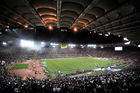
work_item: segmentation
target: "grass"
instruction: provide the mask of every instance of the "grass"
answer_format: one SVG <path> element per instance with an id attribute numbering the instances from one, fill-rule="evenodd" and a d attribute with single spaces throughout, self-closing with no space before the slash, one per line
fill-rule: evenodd
<path id="1" fill-rule="evenodd" d="M 91 70 L 98 68 L 111 66 L 113 64 L 118 62 L 109 61 L 100 59 L 92 58 L 84 57 L 86 58 L 72 58 L 58 59 L 54 59 L 42 60 L 41 63 L 42 61 L 45 66 L 46 64 L 46 70 L 50 72 L 51 73 L 57 72 L 60 71 L 64 74 L 68 74 L 76 71 Z"/>
<path id="2" fill-rule="evenodd" d="M 12 69 L 12 70 L 19 69 L 24 69 L 28 68 L 28 65 L 30 64 L 15 64 L 13 68 Z"/>
<path id="3" fill-rule="evenodd" d="M 118 67 L 115 68 L 117 69 L 121 69 L 127 66 L 128 66 L 128 62 L 127 64 L 123 64 Z"/>

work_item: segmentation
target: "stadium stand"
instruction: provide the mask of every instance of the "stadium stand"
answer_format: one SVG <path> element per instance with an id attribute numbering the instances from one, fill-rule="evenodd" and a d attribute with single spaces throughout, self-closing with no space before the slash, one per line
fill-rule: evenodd
<path id="1" fill-rule="evenodd" d="M 139 0 L 0 0 L 0 93 L 139 93 L 140 87 L 140 31 L 140 5 Z M 104 64 L 102 63 L 103 66 L 96 69 L 101 69 L 101 73 L 96 72 L 94 68 L 88 69 L 82 69 L 82 72 L 78 69 L 74 72 L 61 74 L 61 71 L 54 71 L 50 74 L 46 69 L 48 66 L 47 62 L 44 64 L 40 62 L 46 60 L 44 61 L 55 59 L 63 58 L 64 59 L 68 58 L 70 59 L 79 57 L 86 58 L 108 59 L 107 61 L 112 62 L 110 66 L 106 68 L 114 68 L 111 66 L 118 66 L 115 64 L 122 63 L 117 61 L 113 64 L 113 60 L 121 60 L 131 63 L 128 64 L 122 69 L 118 71 L 107 71 L 105 68 Z M 25 65 L 26 62 L 26 67 L 21 70 L 20 75 L 24 72 L 27 76 L 24 77 L 24 79 L 18 74 L 10 72 L 15 65 L 19 64 Z M 115 51 L 114 48 L 118 46 L 122 48 L 120 51 Z M 95 72 L 90 75 L 86 75 L 87 72 Z M 38 75 L 41 79 L 35 77 Z M 69 68 L 69 66 L 65 66 L 63 67 Z M 75 65 L 71 65 L 75 68 Z M 98 67 L 98 64 L 94 66 Z M 90 65 L 91 68 L 94 65 Z M 102 69 L 106 71 L 102 72 Z M 79 63 L 77 63 L 79 68 Z M 83 74 L 81 76 L 78 74 Z"/>
<path id="2" fill-rule="evenodd" d="M 15 75 L 11 77 L 9 73 L 7 73 L 6 68 L 3 66 L 1 66 L 0 79 L 0 92 L 3 93 L 42 93 L 47 93 L 45 92 L 52 93 L 133 93 L 131 92 L 139 93 L 139 87 L 140 89 L 139 81 L 140 83 L 140 78 L 139 73 L 140 75 L 139 69 L 130 69 L 125 71 L 117 72 L 102 74 L 94 76 L 77 77 L 73 78 L 55 79 L 54 80 L 46 79 L 37 80 L 33 78 L 27 78 L 29 79 L 25 81 L 21 81 L 18 76 Z"/>

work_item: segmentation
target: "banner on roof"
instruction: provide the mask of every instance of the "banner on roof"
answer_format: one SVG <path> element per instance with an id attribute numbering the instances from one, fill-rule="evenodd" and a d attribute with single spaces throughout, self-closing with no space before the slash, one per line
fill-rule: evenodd
<path id="1" fill-rule="evenodd" d="M 61 48 L 67 48 L 67 44 L 61 44 Z"/>

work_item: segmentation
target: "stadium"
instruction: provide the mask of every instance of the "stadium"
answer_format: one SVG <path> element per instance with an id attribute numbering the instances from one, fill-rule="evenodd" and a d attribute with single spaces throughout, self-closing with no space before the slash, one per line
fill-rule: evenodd
<path id="1" fill-rule="evenodd" d="M 140 37 L 140 33 L 139 29 L 140 25 L 140 13 L 139 0 L 1 0 L 0 3 L 0 93 L 133 93 L 139 93 L 140 83 Z"/>

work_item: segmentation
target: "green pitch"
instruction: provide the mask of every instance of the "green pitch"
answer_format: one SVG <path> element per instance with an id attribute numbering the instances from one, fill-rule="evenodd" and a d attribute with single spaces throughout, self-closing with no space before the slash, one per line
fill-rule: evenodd
<path id="1" fill-rule="evenodd" d="M 40 61 L 44 64 L 42 65 L 45 66 L 47 71 L 50 71 L 48 72 L 52 73 L 60 71 L 64 74 L 68 74 L 76 71 L 91 70 L 98 68 L 111 66 L 113 63 L 117 63 L 118 62 L 114 62 L 100 59 L 93 58 L 87 57 L 83 58 L 72 58 L 56 59 L 49 59 Z"/>
<path id="2" fill-rule="evenodd" d="M 12 69 L 12 70 L 19 69 L 24 69 L 28 68 L 28 65 L 30 64 L 15 64 L 13 68 Z"/>

